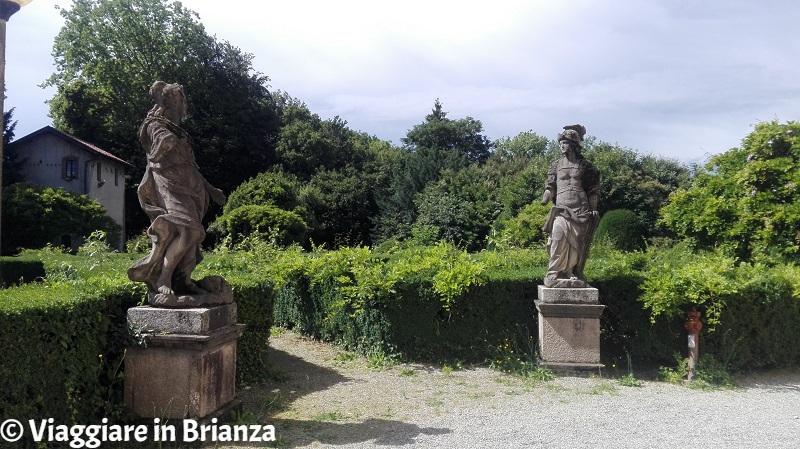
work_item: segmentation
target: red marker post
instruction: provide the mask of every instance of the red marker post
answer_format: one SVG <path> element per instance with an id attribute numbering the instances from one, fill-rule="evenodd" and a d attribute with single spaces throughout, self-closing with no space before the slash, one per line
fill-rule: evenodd
<path id="1" fill-rule="evenodd" d="M 699 333 L 703 325 L 700 320 L 701 312 L 697 311 L 695 307 L 692 307 L 692 310 L 687 313 L 687 320 L 684 325 L 685 328 L 688 334 L 688 373 L 687 380 L 691 382 L 695 375 L 696 366 L 699 355 Z"/>

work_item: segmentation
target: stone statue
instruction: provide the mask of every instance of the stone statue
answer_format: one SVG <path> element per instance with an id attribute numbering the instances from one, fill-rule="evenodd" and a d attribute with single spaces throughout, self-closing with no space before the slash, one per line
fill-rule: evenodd
<path id="1" fill-rule="evenodd" d="M 548 235 L 547 248 L 550 258 L 548 271 L 544 281 L 545 287 L 558 288 L 584 288 L 589 287 L 583 272 L 592 239 L 599 220 L 598 206 L 600 195 L 600 175 L 597 169 L 581 155 L 583 138 L 586 132 L 585 126 L 580 125 L 564 126 L 564 132 L 557 135 L 562 157 L 550 165 L 542 201 L 543 206 L 552 200 L 553 204 L 543 229 Z"/>
<path id="2" fill-rule="evenodd" d="M 178 125 L 188 109 L 182 85 L 156 81 L 149 91 L 156 104 L 149 112 L 141 126 L 139 136 L 148 161 L 145 173 L 138 190 L 140 204 L 152 222 L 147 232 L 152 244 L 151 253 L 128 268 L 128 277 L 134 281 L 144 282 L 148 288 L 148 301 L 151 306 L 171 308 L 186 307 L 202 307 L 232 302 L 231 286 L 220 276 L 210 276 L 196 282 L 190 276 L 202 258 L 200 246 L 206 235 L 201 221 L 208 209 L 210 199 L 223 206 L 227 200 L 222 191 L 210 185 L 199 171 L 193 152 L 191 137 Z"/>

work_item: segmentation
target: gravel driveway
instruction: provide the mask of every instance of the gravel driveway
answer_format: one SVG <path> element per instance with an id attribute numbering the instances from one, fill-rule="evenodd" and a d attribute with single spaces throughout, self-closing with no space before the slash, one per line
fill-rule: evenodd
<path id="1" fill-rule="evenodd" d="M 641 387 L 621 386 L 616 379 L 563 377 L 547 382 L 531 382 L 486 368 L 444 369 L 440 366 L 405 364 L 370 369 L 368 360 L 288 332 L 270 338 L 272 364 L 285 373 L 285 379 L 242 391 L 248 419 L 275 426 L 278 439 L 276 447 L 301 448 L 369 448 L 391 446 L 430 448 L 589 448 L 668 448 L 685 447 L 708 448 L 800 448 L 800 371 L 773 372 L 738 380 L 738 389 L 702 390 L 660 382 L 644 382 Z"/>

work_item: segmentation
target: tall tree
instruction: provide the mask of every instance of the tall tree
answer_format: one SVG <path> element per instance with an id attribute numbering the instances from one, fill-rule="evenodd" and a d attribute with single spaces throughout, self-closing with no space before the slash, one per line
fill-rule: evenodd
<path id="1" fill-rule="evenodd" d="M 14 138 L 17 121 L 13 121 L 14 108 L 4 113 L 3 122 L 3 146 L 4 150 L 3 155 L 3 173 L 2 180 L 3 188 L 15 183 L 25 181 L 22 172 L 22 166 L 27 159 L 20 159 L 18 153 L 13 147 L 9 147 L 9 144 Z"/>
<path id="2" fill-rule="evenodd" d="M 643 155 L 632 149 L 626 148 L 600 141 L 589 135 L 584 143 L 584 155 L 597 167 L 601 174 L 601 192 L 600 210 L 601 214 L 611 210 L 624 209 L 634 211 L 643 221 L 647 227 L 648 236 L 660 234 L 663 230 L 656 225 L 662 206 L 667 203 L 670 194 L 678 189 L 689 185 L 690 174 L 688 168 L 675 160 L 648 155 Z"/>
<path id="3" fill-rule="evenodd" d="M 378 199 L 382 215 L 376 219 L 376 239 L 381 240 L 393 237 L 403 238 L 408 236 L 417 214 L 414 199 L 428 185 L 439 180 L 443 170 L 459 171 L 473 164 L 482 164 L 489 158 L 493 144 L 484 134 L 481 122 L 470 117 L 456 120 L 448 119 L 440 101 L 436 99 L 433 109 L 425 118 L 424 122 L 412 128 L 402 140 L 406 153 L 395 166 L 390 189 L 385 190 Z"/>
<path id="4" fill-rule="evenodd" d="M 281 128 L 276 151 L 278 161 L 285 170 L 307 181 L 321 171 L 341 170 L 348 167 L 361 169 L 370 157 L 364 144 L 364 136 L 348 128 L 346 121 L 337 116 L 323 121 L 318 115 L 311 112 L 305 104 L 289 97 L 283 96 L 276 101 L 281 105 Z M 367 140 L 377 140 L 377 138 L 366 137 Z"/>
<path id="5" fill-rule="evenodd" d="M 145 158 L 138 141 L 138 127 L 153 102 L 146 93 L 154 81 L 178 82 L 184 85 L 189 101 L 188 119 L 184 125 L 195 140 L 195 153 L 202 172 L 210 182 L 228 192 L 245 180 L 264 170 L 273 162 L 278 130 L 276 107 L 268 89 L 268 78 L 252 69 L 252 55 L 207 34 L 196 13 L 184 8 L 181 3 L 167 0 L 73 0 L 72 8 L 60 10 L 65 22 L 55 40 L 53 51 L 57 70 L 43 85 L 56 87 L 56 94 L 50 101 L 50 113 L 56 127 L 100 146 L 131 162 L 135 167 L 128 181 L 130 192 L 140 180 L 145 167 Z M 129 222 L 127 228 L 135 234 L 142 227 Z"/>
<path id="6" fill-rule="evenodd" d="M 670 198 L 670 202 L 662 210 L 662 221 L 682 237 L 690 237 L 700 246 L 705 248 L 722 247 L 741 259 L 772 262 L 784 260 L 796 262 L 800 256 L 800 171 L 800 123 L 788 122 L 783 124 L 773 121 L 758 124 L 752 132 L 742 140 L 742 146 L 713 157 L 698 173 L 691 187 L 677 191 Z"/>

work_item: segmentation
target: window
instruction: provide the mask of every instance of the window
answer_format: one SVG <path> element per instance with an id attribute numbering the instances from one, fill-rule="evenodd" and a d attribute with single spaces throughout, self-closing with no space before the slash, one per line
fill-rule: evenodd
<path id="1" fill-rule="evenodd" d="M 102 182 L 102 171 L 101 164 L 98 160 L 97 165 L 97 180 L 98 182 Z"/>
<path id="2" fill-rule="evenodd" d="M 62 178 L 68 181 L 78 178 L 78 160 L 72 157 L 68 157 L 63 159 L 62 164 Z"/>
<path id="3" fill-rule="evenodd" d="M 117 186 L 119 185 L 119 170 L 120 169 L 116 168 L 114 170 L 114 185 Z"/>

